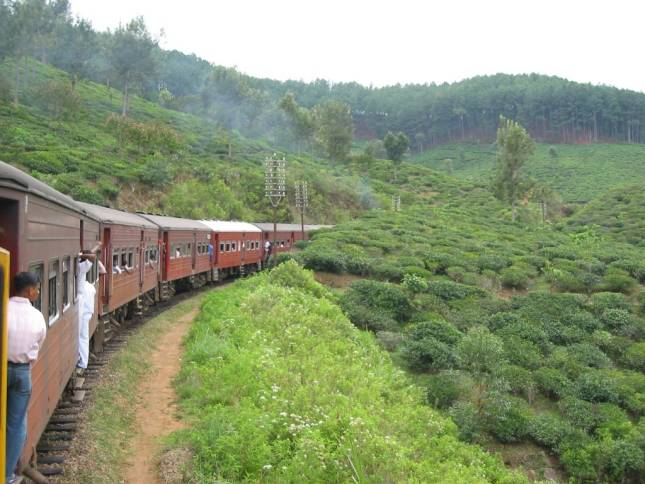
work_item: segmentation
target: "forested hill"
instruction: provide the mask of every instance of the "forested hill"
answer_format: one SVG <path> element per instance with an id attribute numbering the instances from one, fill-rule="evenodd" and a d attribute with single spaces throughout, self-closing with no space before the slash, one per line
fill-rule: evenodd
<path id="1" fill-rule="evenodd" d="M 297 104 L 309 108 L 333 99 L 347 104 L 350 108 L 359 138 L 383 137 L 387 131 L 404 131 L 418 149 L 451 141 L 468 140 L 492 141 L 500 114 L 522 123 L 536 139 L 543 141 L 573 143 L 608 141 L 645 143 L 645 94 L 603 86 L 593 86 L 535 74 L 482 76 L 451 84 L 409 85 L 374 88 L 352 83 L 331 84 L 323 79 L 308 83 L 254 78 L 231 68 L 214 65 L 193 55 L 162 50 L 140 18 L 106 33 L 95 32 L 87 21 L 72 18 L 68 0 L 0 0 L 0 57 L 21 60 L 29 56 L 67 71 L 73 84 L 79 78 L 85 78 L 120 89 L 126 93 L 136 93 L 171 108 L 210 118 L 228 128 L 236 128 L 249 137 L 261 136 L 285 146 L 297 144 L 302 136 L 280 106 L 286 94 L 292 92 Z M 12 76 L 20 83 L 25 76 L 19 61 Z M 128 110 L 128 98 L 124 95 L 123 112 Z M 0 79 L 0 91 L 9 81 Z"/>

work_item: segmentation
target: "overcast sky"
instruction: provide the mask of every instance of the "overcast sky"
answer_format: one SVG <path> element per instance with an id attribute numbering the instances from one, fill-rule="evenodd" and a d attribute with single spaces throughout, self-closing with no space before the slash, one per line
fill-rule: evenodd
<path id="1" fill-rule="evenodd" d="M 451 82 L 482 74 L 536 72 L 594 84 L 604 84 L 645 92 L 644 32 L 645 0 L 440 0 L 180 0 L 71 0 L 74 14 L 90 20 L 97 30 L 112 29 L 136 16 L 143 16 L 151 32 L 158 35 L 162 29 L 161 47 L 195 54 L 215 64 L 233 66 L 250 75 L 278 79 L 352 81 L 375 86 L 411 83 Z"/>

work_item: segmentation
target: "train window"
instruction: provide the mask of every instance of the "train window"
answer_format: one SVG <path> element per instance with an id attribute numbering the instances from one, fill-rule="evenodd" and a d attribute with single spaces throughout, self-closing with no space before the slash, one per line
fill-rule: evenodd
<path id="1" fill-rule="evenodd" d="M 151 249 L 150 250 L 150 258 L 151 262 L 156 263 L 157 259 L 157 249 L 155 248 Z"/>
<path id="2" fill-rule="evenodd" d="M 44 270 L 44 266 L 41 262 L 40 264 L 33 264 L 29 266 L 29 272 L 33 273 L 37 276 L 38 280 L 39 288 L 39 293 L 38 297 L 36 301 L 32 302 L 32 305 L 40 311 L 42 311 L 42 285 Z"/>
<path id="3" fill-rule="evenodd" d="M 227 242 L 226 244 L 225 242 L 225 250 L 226 252 L 230 251 L 231 244 Z"/>
<path id="4" fill-rule="evenodd" d="M 150 260 L 150 249 L 147 249 L 147 247 L 144 251 L 144 264 L 148 264 Z"/>
<path id="5" fill-rule="evenodd" d="M 220 252 L 223 252 L 224 250 L 224 243 L 220 243 Z"/>
<path id="6" fill-rule="evenodd" d="M 70 258 L 66 257 L 63 261 L 62 270 L 62 296 L 63 312 L 68 308 L 70 304 L 69 295 L 69 278 Z"/>
<path id="7" fill-rule="evenodd" d="M 112 257 L 112 274 L 116 274 L 120 273 L 119 260 L 119 254 L 115 252 Z"/>
<path id="8" fill-rule="evenodd" d="M 48 318 L 50 325 L 57 320 L 59 315 L 58 306 L 57 301 L 58 303 L 58 284 L 59 262 L 57 259 L 50 261 L 49 267 L 48 278 Z"/>
<path id="9" fill-rule="evenodd" d="M 237 250 L 236 243 L 237 242 L 232 242 L 231 245 L 231 249 L 232 251 L 236 251 Z"/>
<path id="10" fill-rule="evenodd" d="M 188 243 L 190 244 L 187 244 L 187 248 L 186 255 L 191 255 L 192 253 L 192 244 Z"/>
<path id="11" fill-rule="evenodd" d="M 130 250 L 127 255 L 127 267 L 129 268 L 133 268 L 134 266 L 134 259 L 133 252 L 134 251 Z"/>
<path id="12" fill-rule="evenodd" d="M 128 256 L 127 252 L 123 252 L 122 254 L 121 252 L 121 268 L 124 268 L 128 266 Z"/>

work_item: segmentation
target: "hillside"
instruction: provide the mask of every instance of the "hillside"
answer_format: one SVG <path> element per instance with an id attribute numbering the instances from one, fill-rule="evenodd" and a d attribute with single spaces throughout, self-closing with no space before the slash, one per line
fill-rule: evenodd
<path id="1" fill-rule="evenodd" d="M 6 98 L 0 98 L 0 159 L 19 166 L 63 192 L 83 201 L 109 204 L 118 208 L 159 212 L 181 216 L 257 220 L 268 219 L 270 211 L 264 198 L 264 159 L 275 150 L 262 141 L 249 140 L 202 118 L 167 109 L 136 96 L 131 97 L 130 117 L 124 120 L 120 115 L 121 94 L 113 89 L 87 81 L 79 81 L 72 90 L 67 73 L 33 60 L 28 60 L 28 79 L 24 81 L 21 104 L 17 108 Z M 351 217 L 377 202 L 378 194 L 364 200 L 363 184 L 358 177 L 307 155 L 297 156 L 289 154 L 288 183 L 291 187 L 295 179 L 306 179 L 310 185 L 311 200 L 307 219 L 317 223 L 334 223 Z M 296 218 L 291 198 L 288 205 L 283 205 L 279 213 L 280 220 L 289 221 Z M 0 75 L 9 76 L 13 68 L 11 60 L 0 64 Z"/>
<path id="2" fill-rule="evenodd" d="M 645 184 L 645 145 L 612 144 L 552 145 L 538 143 L 535 153 L 526 164 L 526 174 L 550 188 L 559 194 L 565 202 L 588 202 L 612 189 L 622 186 Z M 494 146 L 472 143 L 443 145 L 411 156 L 410 161 L 419 163 L 445 173 L 450 173 L 459 179 L 487 181 L 494 171 L 496 152 Z"/>

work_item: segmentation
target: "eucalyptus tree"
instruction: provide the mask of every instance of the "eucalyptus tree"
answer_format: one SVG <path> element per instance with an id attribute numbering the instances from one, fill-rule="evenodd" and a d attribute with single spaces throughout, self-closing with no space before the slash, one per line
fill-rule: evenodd
<path id="1" fill-rule="evenodd" d="M 535 145 L 532 139 L 523 126 L 512 120 L 500 116 L 500 125 L 497 132 L 497 158 L 496 175 L 493 186 L 496 197 L 510 203 L 512 208 L 512 220 L 516 221 L 517 209 L 517 202 L 529 188 L 527 182 L 522 175 L 522 168 L 535 149 Z"/>
<path id="2" fill-rule="evenodd" d="M 123 97 L 122 116 L 128 116 L 130 88 L 141 86 L 149 78 L 154 76 L 157 69 L 156 54 L 158 47 L 158 43 L 148 31 L 142 17 L 137 17 L 125 25 L 120 25 L 114 33 L 109 46 L 109 57 L 114 71 L 123 84 Z"/>

